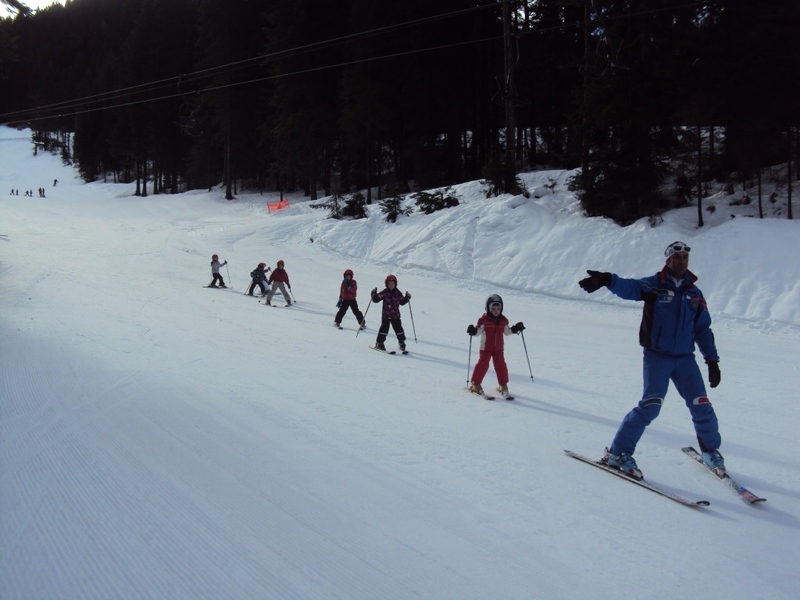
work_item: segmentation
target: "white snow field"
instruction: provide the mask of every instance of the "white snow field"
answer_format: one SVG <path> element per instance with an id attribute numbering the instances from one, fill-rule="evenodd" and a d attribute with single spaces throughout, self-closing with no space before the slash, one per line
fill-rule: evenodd
<path id="1" fill-rule="evenodd" d="M 800 223 L 779 218 L 753 219 L 754 206 L 732 206 L 722 193 L 706 201 L 716 209 L 698 230 L 694 206 L 670 212 L 657 228 L 644 220 L 626 228 L 583 215 L 566 182 L 572 173 L 552 171 L 522 175 L 537 197 L 484 198 L 480 182 L 455 186 L 462 205 L 427 216 L 417 212 L 388 225 L 376 203 L 363 221 L 334 221 L 297 194 L 288 210 L 270 215 L 264 208 L 278 196 L 244 193 L 226 202 L 219 189 L 135 198 L 133 185 L 86 184 L 56 156 L 31 154 L 30 132 L 1 128 L 0 150 L 0 596 L 3 600 L 98 599 L 476 599 L 620 600 L 657 599 L 796 600 L 800 595 L 800 260 Z M 622 418 L 641 398 L 640 303 L 620 301 L 605 289 L 589 296 L 576 285 L 587 269 L 609 270 L 628 277 L 652 275 L 663 266 L 663 249 L 676 239 L 692 246 L 690 267 L 708 300 L 721 359 L 722 384 L 709 392 L 720 419 L 724 455 L 731 476 L 769 501 L 749 507 L 681 452 L 682 445 L 697 445 L 687 409 L 673 387 L 635 455 L 647 479 L 683 496 L 711 501 L 708 508 L 688 508 L 565 456 L 564 448 L 600 458 Z M 464 330 L 479 317 L 488 293 L 501 293 L 510 322 L 524 321 L 524 336 L 505 338 L 514 400 L 487 402 L 462 390 L 478 354 Z M 369 305 L 369 291 L 393 272 L 413 298 L 402 314 L 411 354 L 388 356 L 373 351 L 380 306 L 369 306 L 368 330 L 358 333 L 352 313 L 345 316 L 343 332 L 331 326 L 344 269 L 354 269 L 362 312 Z M 283 258 L 297 305 L 268 307 L 242 294 L 259 261 L 273 266 Z M 207 290 L 213 253 L 228 261 L 231 290 Z M 495 388 L 493 368 L 484 387 Z"/>

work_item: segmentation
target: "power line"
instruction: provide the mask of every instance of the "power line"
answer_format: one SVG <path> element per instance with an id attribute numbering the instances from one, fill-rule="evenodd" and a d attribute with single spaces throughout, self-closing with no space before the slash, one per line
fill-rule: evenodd
<path id="1" fill-rule="evenodd" d="M 484 5 L 417 19 L 312 43 L 297 47 L 260 55 L 163 79 L 51 104 L 0 114 L 0 121 L 12 121 L 23 117 L 27 120 L 41 120 L 55 117 L 72 116 L 97 111 L 136 105 L 144 102 L 168 99 L 184 95 L 180 90 L 176 93 L 139 100 L 129 100 L 116 104 L 105 106 L 98 106 L 85 110 L 76 110 L 83 106 L 90 106 L 98 102 L 116 100 L 130 95 L 147 93 L 173 86 L 179 87 L 182 82 L 190 82 L 227 75 L 242 69 L 277 59 L 294 57 L 315 50 L 342 45 L 346 43 L 441 20 L 461 16 L 491 7 L 495 5 Z M 194 91 L 201 93 L 224 88 L 273 79 L 279 76 L 269 76 Z M 314 69 L 338 68 L 371 60 L 381 60 L 386 57 L 376 57 L 372 59 L 356 60 Z M 285 73 L 281 76 L 285 77 L 308 72 L 304 70 L 293 73 Z M 39 116 L 30 117 L 31 113 L 39 113 Z M 467 40 L 464 44 L 475 43 Z M 430 49 L 423 49 L 418 52 L 424 52 Z M 49 113 L 42 117 L 41 112 Z"/>
<path id="2" fill-rule="evenodd" d="M 31 121 L 68 117 L 106 110 L 118 109 L 185 96 L 187 92 L 180 89 L 183 83 L 191 83 L 228 75 L 240 70 L 281 59 L 293 58 L 312 51 L 335 47 L 351 42 L 440 20 L 461 16 L 490 8 L 497 8 L 501 3 L 483 5 L 395 24 L 264 54 L 167 78 L 52 104 L 0 114 L 0 121 L 4 122 L 24 120 Z M 282 78 L 361 64 L 468 45 L 478 44 L 503 39 L 503 34 L 377 56 L 306 68 L 284 73 L 194 89 L 190 92 L 199 94 Z M 696 0 L 682 4 L 639 11 L 613 17 L 605 16 L 603 22 L 643 16 L 678 9 L 715 4 L 723 0 Z M 514 32 L 519 36 L 524 36 L 581 27 L 586 23 L 574 23 Z M 140 99 L 129 99 L 130 95 L 149 94 L 175 86 L 177 92 Z M 98 102 L 112 102 L 112 104 L 97 106 Z"/>

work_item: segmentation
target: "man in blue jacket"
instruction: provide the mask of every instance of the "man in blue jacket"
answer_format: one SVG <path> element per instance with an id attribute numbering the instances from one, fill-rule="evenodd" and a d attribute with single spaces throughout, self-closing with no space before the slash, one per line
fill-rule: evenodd
<path id="1" fill-rule="evenodd" d="M 695 343 L 708 364 L 708 378 L 711 389 L 720 384 L 719 358 L 710 326 L 711 320 L 703 295 L 695 285 L 697 278 L 688 268 L 690 247 L 676 240 L 665 249 L 666 265 L 657 275 L 640 279 L 626 279 L 607 272 L 587 271 L 589 276 L 579 282 L 580 287 L 591 293 L 604 286 L 621 298 L 643 302 L 643 314 L 639 333 L 640 345 L 644 348 L 643 367 L 644 389 L 642 399 L 624 418 L 602 461 L 637 479 L 642 479 L 642 473 L 632 456 L 645 428 L 658 416 L 671 380 L 689 408 L 704 462 L 721 476 L 725 471 L 724 461 L 719 449 L 721 442 L 716 415 L 706 393 L 702 375 L 694 356 Z"/>

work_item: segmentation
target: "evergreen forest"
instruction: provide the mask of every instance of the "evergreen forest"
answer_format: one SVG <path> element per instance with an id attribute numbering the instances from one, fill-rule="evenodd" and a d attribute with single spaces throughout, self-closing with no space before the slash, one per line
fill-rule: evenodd
<path id="1" fill-rule="evenodd" d="M 33 129 L 36 151 L 60 152 L 87 180 L 135 181 L 138 195 L 220 186 L 229 200 L 241 190 L 302 190 L 311 198 L 364 191 L 366 202 L 477 179 L 489 179 L 497 192 L 521 192 L 516 173 L 537 168 L 577 169 L 572 183 L 587 214 L 626 224 L 702 198 L 709 184 L 745 185 L 759 178 L 764 167 L 785 164 L 783 186 L 789 195 L 800 166 L 800 117 L 794 91 L 800 52 L 800 3 L 796 0 L 258 0 L 71 0 L 32 12 L 22 0 L 1 0 L 7 16 L 0 21 L 0 123 Z"/>

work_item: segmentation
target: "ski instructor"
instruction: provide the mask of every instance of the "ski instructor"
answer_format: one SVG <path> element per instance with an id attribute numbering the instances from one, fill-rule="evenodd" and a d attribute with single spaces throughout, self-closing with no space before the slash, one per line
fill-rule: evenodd
<path id="1" fill-rule="evenodd" d="M 708 367 L 708 378 L 711 389 L 720 384 L 719 358 L 710 326 L 711 320 L 703 295 L 695 285 L 697 277 L 688 270 L 690 248 L 684 242 L 675 241 L 665 249 L 666 264 L 660 272 L 652 276 L 639 279 L 626 279 L 611 273 L 588 270 L 588 276 L 579 282 L 580 287 L 590 294 L 604 286 L 623 299 L 643 302 L 643 313 L 639 336 L 643 352 L 643 399 L 623 419 L 609 448 L 601 461 L 638 480 L 644 477 L 632 455 L 645 429 L 659 414 L 671 379 L 690 411 L 704 463 L 719 475 L 725 474 L 724 460 L 718 449 L 721 443 L 716 414 L 706 394 L 702 375 L 694 355 L 695 343 L 702 354 Z"/>

